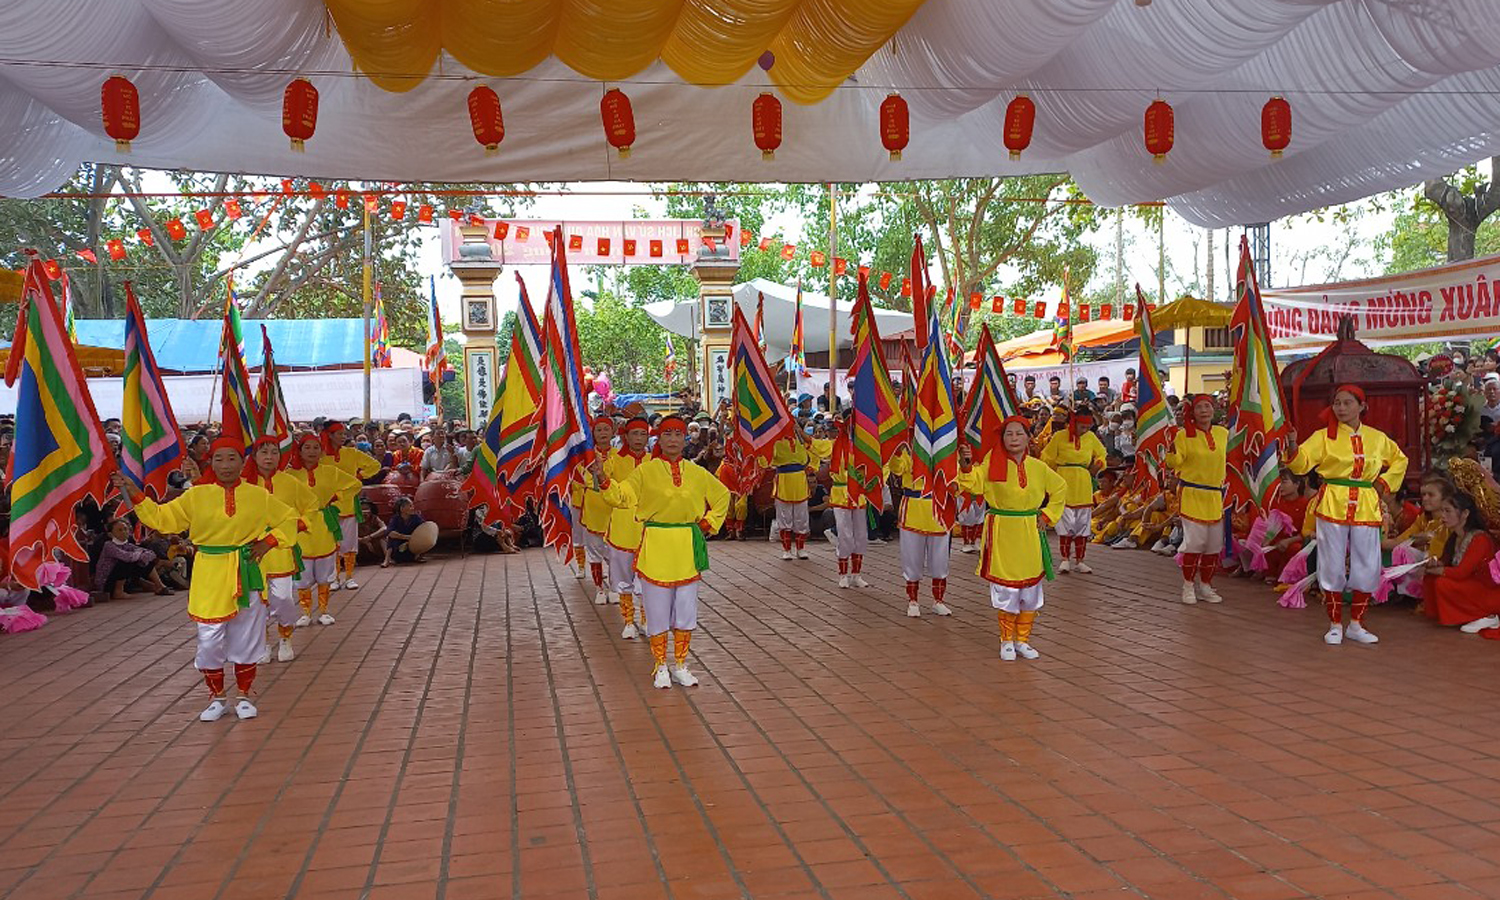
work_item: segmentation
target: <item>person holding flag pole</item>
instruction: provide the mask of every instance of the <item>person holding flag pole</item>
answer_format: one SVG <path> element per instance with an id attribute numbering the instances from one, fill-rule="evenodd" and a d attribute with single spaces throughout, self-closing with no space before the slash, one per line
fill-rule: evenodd
<path id="1" fill-rule="evenodd" d="M 319 515 L 321 505 L 311 489 L 284 470 L 284 458 L 277 434 L 265 434 L 254 441 L 249 449 L 245 472 L 245 482 L 265 489 L 293 513 L 292 517 L 279 525 L 279 530 L 290 538 L 305 530 L 314 517 Z M 278 632 L 275 660 L 290 663 L 295 657 L 291 638 L 300 617 L 295 585 L 303 567 L 302 554 L 295 542 L 290 542 L 270 549 L 259 563 L 266 586 L 263 596 Z M 269 663 L 273 656 L 268 642 L 260 662 Z"/>
<path id="2" fill-rule="evenodd" d="M 1223 600 L 1211 585 L 1224 544 L 1224 495 L 1227 477 L 1226 457 L 1229 439 L 1228 429 L 1213 423 L 1215 404 L 1209 395 L 1199 394 L 1190 399 L 1190 411 L 1183 426 L 1175 430 L 1170 449 L 1163 461 L 1166 467 L 1177 472 L 1181 486 L 1180 517 L 1184 537 L 1180 549 L 1181 570 L 1184 582 L 1181 597 L 1183 604 L 1195 604 L 1200 600 L 1217 604 Z"/>

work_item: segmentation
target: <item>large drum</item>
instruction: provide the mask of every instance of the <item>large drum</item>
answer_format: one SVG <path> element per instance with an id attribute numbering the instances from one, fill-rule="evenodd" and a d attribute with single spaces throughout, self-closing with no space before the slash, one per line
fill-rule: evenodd
<path id="1" fill-rule="evenodd" d="M 417 511 L 424 519 L 436 523 L 441 531 L 456 533 L 462 531 L 467 524 L 468 496 L 459 479 L 450 477 L 438 477 L 421 482 L 415 492 L 415 503 Z"/>
<path id="2" fill-rule="evenodd" d="M 373 504 L 379 518 L 383 521 L 387 521 L 394 516 L 396 501 L 405 495 L 400 486 L 388 483 L 373 485 L 367 485 L 361 489 L 361 495 Z"/>

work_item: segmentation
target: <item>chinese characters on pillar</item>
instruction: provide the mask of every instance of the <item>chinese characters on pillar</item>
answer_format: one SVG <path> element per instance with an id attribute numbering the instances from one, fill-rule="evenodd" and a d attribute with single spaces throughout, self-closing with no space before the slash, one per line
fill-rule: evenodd
<path id="1" fill-rule="evenodd" d="M 469 400 L 468 419 L 471 428 L 483 428 L 489 420 L 494 394 L 493 380 L 495 361 L 495 350 L 491 348 L 467 348 L 466 356 L 468 364 L 467 380 L 469 387 Z"/>
<path id="2" fill-rule="evenodd" d="M 708 410 L 716 410 L 720 401 L 731 396 L 730 347 L 714 347 L 708 349 L 709 369 L 709 396 L 704 398 L 703 409 Z"/>

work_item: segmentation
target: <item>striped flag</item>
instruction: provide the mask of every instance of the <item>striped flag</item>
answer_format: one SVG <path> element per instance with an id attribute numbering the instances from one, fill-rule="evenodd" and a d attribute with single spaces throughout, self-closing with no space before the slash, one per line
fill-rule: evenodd
<path id="1" fill-rule="evenodd" d="M 530 302 L 524 282 L 517 272 L 520 291 L 516 325 L 512 332 L 509 355 L 501 382 L 501 394 L 494 406 L 478 447 L 474 466 L 464 487 L 474 492 L 471 507 L 487 502 L 486 524 L 498 521 L 509 507 L 517 513 L 524 511 L 526 498 L 539 483 L 534 474 L 538 449 L 537 435 L 541 427 L 543 385 L 541 363 L 543 335 Z"/>
<path id="2" fill-rule="evenodd" d="M 903 342 L 902 347 L 902 381 L 903 387 L 901 399 L 902 409 L 908 422 L 914 421 L 918 378 L 918 369 L 910 353 L 909 346 Z"/>
<path id="3" fill-rule="evenodd" d="M 284 455 L 290 452 L 292 445 L 292 426 L 285 400 L 279 381 L 279 374 L 274 361 L 273 350 L 266 326 L 262 324 L 263 346 L 263 362 L 256 395 L 256 405 L 260 414 L 260 435 L 275 435 L 278 447 Z"/>
<path id="4" fill-rule="evenodd" d="M 1054 344 L 1066 362 L 1072 361 L 1076 349 L 1074 345 L 1072 323 L 1073 312 L 1070 294 L 1070 271 L 1065 268 L 1062 284 L 1062 296 L 1054 326 Z"/>
<path id="5" fill-rule="evenodd" d="M 82 562 L 89 556 L 77 540 L 73 519 L 75 506 L 87 497 L 102 506 L 108 489 L 113 462 L 87 384 L 66 334 L 64 322 L 41 260 L 33 257 L 26 270 L 18 319 L 5 372 L 6 385 L 16 388 L 16 425 L 7 474 L 11 499 L 9 537 L 12 576 L 26 589 L 40 589 L 39 566 L 55 560 L 57 551 Z"/>
<path id="6" fill-rule="evenodd" d="M 1291 429 L 1261 297 L 1247 238 L 1242 237 L 1236 292 L 1237 301 L 1229 327 L 1234 346 L 1230 394 L 1229 438 L 1227 455 L 1228 479 L 1227 504 L 1241 510 L 1247 507 L 1268 508 L 1273 499 L 1279 472 L 1279 445 Z"/>
<path id="7" fill-rule="evenodd" d="M 143 491 L 159 501 L 165 495 L 168 474 L 179 467 L 186 455 L 186 449 L 149 342 L 145 318 L 129 281 L 124 284 L 126 299 L 123 390 L 121 421 L 122 437 L 120 460 L 122 471 Z"/>
<path id="8" fill-rule="evenodd" d="M 64 273 L 61 278 L 63 315 L 66 334 L 76 347 L 77 338 L 74 303 L 68 276 Z"/>
<path id="9" fill-rule="evenodd" d="M 742 311 L 736 305 L 734 310 L 731 349 L 735 429 L 732 438 L 738 445 L 745 463 L 753 458 L 768 466 L 776 442 L 793 434 L 795 430 L 793 418 L 755 341 Z"/>
<path id="10" fill-rule="evenodd" d="M 957 453 L 959 436 L 949 361 L 940 339 L 938 311 L 932 304 L 929 325 L 930 340 L 923 350 L 914 408 L 912 446 L 913 476 L 921 481 L 923 494 L 933 499 L 933 513 L 939 524 L 951 527 L 956 510 L 955 496 L 952 492 L 957 480 Z"/>
<path id="11" fill-rule="evenodd" d="M 1155 336 L 1150 309 L 1138 284 L 1136 285 L 1137 302 L 1134 326 L 1139 345 L 1136 441 L 1136 470 L 1139 477 L 1145 479 L 1153 491 L 1159 489 L 1161 461 L 1168 452 L 1172 415 L 1166 403 L 1154 341 Z"/>
<path id="12" fill-rule="evenodd" d="M 222 434 L 247 446 L 261 435 L 261 419 L 252 394 L 249 377 L 243 354 L 244 341 L 241 319 L 232 288 L 226 300 L 226 308 L 221 339 L 222 382 L 220 386 Z"/>
<path id="13" fill-rule="evenodd" d="M 372 347 L 371 360 L 374 367 L 391 368 L 392 360 L 389 341 L 389 327 L 383 304 L 381 283 L 377 282 L 374 287 L 374 313 L 370 340 Z"/>
<path id="14" fill-rule="evenodd" d="M 854 356 L 848 374 L 851 399 L 851 420 L 845 462 L 850 500 L 858 504 L 861 497 L 880 506 L 885 464 L 906 439 L 909 426 L 890 378 L 868 289 L 867 274 L 861 273 L 858 280 L 858 293 L 852 317 Z"/>
<path id="15" fill-rule="evenodd" d="M 665 338 L 666 342 L 666 355 L 664 361 L 664 376 L 666 381 L 670 382 L 675 374 L 676 362 L 675 348 L 673 344 L 671 334 L 667 333 Z"/>
<path id="16" fill-rule="evenodd" d="M 803 320 L 802 290 L 799 278 L 795 302 L 794 320 L 786 366 L 787 371 L 799 376 L 806 376 L 805 357 L 805 346 Z"/>
<path id="17" fill-rule="evenodd" d="M 920 234 L 915 234 L 910 266 L 910 280 L 914 322 L 917 346 L 922 349 L 927 345 L 929 338 L 929 315 L 926 307 L 931 304 L 926 280 L 927 272 L 927 263 Z"/>
<path id="18" fill-rule="evenodd" d="M 435 285 L 435 276 L 430 276 L 430 298 L 428 311 L 429 341 L 424 357 L 424 367 L 435 387 L 440 387 L 448 364 L 444 346 L 444 339 L 440 314 L 437 301 Z"/>
<path id="19" fill-rule="evenodd" d="M 984 324 L 976 350 L 976 377 L 960 416 L 963 435 L 978 459 L 998 445 L 1000 424 L 1006 418 L 1019 413 L 1020 405 L 1012 389 L 987 324 Z M 989 436 L 991 446 L 986 446 L 985 436 Z"/>
<path id="20" fill-rule="evenodd" d="M 595 455 L 592 432 L 582 385 L 580 350 L 566 260 L 565 242 L 559 225 L 551 242 L 552 266 L 543 331 L 542 423 L 537 438 L 540 447 L 543 476 L 541 521 L 545 545 L 555 548 L 562 558 L 572 554 L 572 512 L 568 504 L 571 485 L 577 468 L 591 463 Z"/>

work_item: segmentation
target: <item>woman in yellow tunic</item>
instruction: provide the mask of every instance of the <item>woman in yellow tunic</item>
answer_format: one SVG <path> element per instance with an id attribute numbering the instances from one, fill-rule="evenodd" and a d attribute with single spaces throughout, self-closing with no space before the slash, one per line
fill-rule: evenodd
<path id="1" fill-rule="evenodd" d="M 692 632 L 697 623 L 698 589 L 701 573 L 708 568 L 706 537 L 721 526 L 729 506 L 729 493 L 722 483 L 704 468 L 681 458 L 686 441 L 686 422 L 671 415 L 658 424 L 656 456 L 638 465 L 624 481 L 608 480 L 602 463 L 597 459 L 589 469 L 607 503 L 616 508 L 632 509 L 643 524 L 643 535 L 636 559 L 653 659 L 653 683 L 656 688 L 670 688 L 673 680 L 685 687 L 699 683 L 686 667 Z M 666 656 L 667 632 L 672 632 L 674 663 L 669 669 Z"/>
<path id="2" fill-rule="evenodd" d="M 1224 491 L 1226 476 L 1227 429 L 1213 424 L 1214 404 L 1210 396 L 1199 394 L 1192 398 L 1189 416 L 1185 425 L 1177 431 L 1163 464 L 1179 475 L 1181 488 L 1180 513 L 1183 535 L 1180 551 L 1183 585 L 1180 600 L 1185 604 L 1195 604 L 1200 600 L 1218 604 L 1223 598 L 1211 587 L 1218 560 L 1224 548 Z"/>
<path id="3" fill-rule="evenodd" d="M 868 542 L 868 530 L 862 502 L 856 502 L 849 490 L 849 467 L 852 448 L 853 415 L 841 414 L 841 424 L 831 452 L 830 467 L 831 489 L 829 495 L 829 505 L 833 509 L 836 537 L 836 553 L 840 575 L 838 583 L 840 589 L 869 587 L 869 583 L 862 575 L 862 562 Z"/>
<path id="4" fill-rule="evenodd" d="M 793 559 L 793 543 L 796 548 L 795 558 L 807 559 L 806 542 L 810 529 L 808 502 L 810 495 L 807 473 L 815 470 L 816 462 L 805 438 L 799 433 L 792 437 L 778 442 L 773 448 L 771 464 L 774 475 L 774 497 L 777 521 L 783 550 L 781 557 L 784 561 Z"/>
<path id="5" fill-rule="evenodd" d="M 340 497 L 337 506 L 340 521 L 338 554 L 335 578 L 331 585 L 331 590 L 346 588 L 352 591 L 360 587 L 353 579 L 357 559 L 360 511 L 357 492 Z M 346 428 L 342 422 L 329 422 L 323 429 L 324 454 L 329 462 L 346 472 L 361 483 L 379 472 L 382 466 L 371 456 L 347 444 Z"/>
<path id="6" fill-rule="evenodd" d="M 1366 408 L 1364 392 L 1358 386 L 1346 385 L 1337 388 L 1325 417 L 1329 425 L 1298 446 L 1288 468 L 1300 476 L 1316 469 L 1324 482 L 1312 506 L 1316 514 L 1317 575 L 1330 623 L 1324 642 L 1337 645 L 1346 637 L 1360 644 L 1375 644 L 1379 639 L 1362 625 L 1382 572 L 1381 539 L 1382 513 L 1377 490 L 1392 491 L 1401 485 L 1409 461 L 1396 443 L 1384 433 L 1361 423 Z M 1345 589 L 1351 592 L 1350 622 L 1347 631 L 1342 627 L 1342 606 Z"/>
<path id="7" fill-rule="evenodd" d="M 590 485 L 580 470 L 576 476 L 579 481 L 581 491 L 577 500 L 584 533 L 583 537 L 591 578 L 596 587 L 595 605 L 606 605 L 611 598 L 607 582 L 605 566 L 609 561 L 609 548 L 605 538 L 613 510 L 603 499 L 599 490 Z M 616 429 L 613 418 L 602 415 L 594 420 L 592 427 L 596 457 L 604 464 L 615 454 L 612 444 Z"/>
<path id="8" fill-rule="evenodd" d="M 161 504 L 151 500 L 118 471 L 112 477 L 117 488 L 134 506 L 137 517 L 146 526 L 168 534 L 184 532 L 198 548 L 189 590 L 188 615 L 197 625 L 196 667 L 201 671 L 211 695 L 210 705 L 199 714 L 200 721 L 214 722 L 228 712 L 224 674 L 225 663 L 233 663 L 240 696 L 234 711 L 241 720 L 255 717 L 259 713 L 250 696 L 265 638 L 266 608 L 258 596 L 265 587 L 259 564 L 267 552 L 290 541 L 278 528 L 297 515 L 263 488 L 242 482 L 243 450 L 231 439 L 221 439 L 210 446 L 209 461 L 215 482 L 195 485 L 175 499 Z"/>
<path id="9" fill-rule="evenodd" d="M 361 483 L 340 467 L 324 464 L 323 443 L 317 435 L 306 433 L 295 439 L 291 454 L 291 477 L 316 496 L 316 510 L 305 521 L 306 529 L 298 534 L 297 542 L 302 555 L 303 567 L 295 582 L 302 615 L 295 624 L 300 627 L 312 624 L 312 595 L 315 587 L 318 595 L 318 625 L 334 625 L 335 619 L 328 611 L 331 586 L 336 577 L 335 556 L 338 551 L 341 533 L 339 510 L 343 498 L 358 495 Z"/>
<path id="10" fill-rule="evenodd" d="M 1094 500 L 1094 475 L 1106 464 L 1106 451 L 1099 439 L 1090 429 L 1093 423 L 1092 413 L 1082 407 L 1070 418 L 1067 429 L 1053 433 L 1040 454 L 1041 461 L 1061 475 L 1068 486 L 1066 508 L 1056 527 L 1062 559 L 1058 567 L 1059 572 L 1091 573 L 1092 569 L 1083 561 L 1091 530 L 1091 523 Z M 1076 558 L 1076 565 L 1071 564 L 1070 558 Z"/>
<path id="11" fill-rule="evenodd" d="M 613 599 L 617 600 L 624 625 L 621 636 L 625 639 L 633 639 L 638 636 L 634 598 L 638 594 L 635 570 L 635 555 L 641 540 L 642 528 L 633 508 L 613 508 L 611 512 L 605 536 L 608 547 L 610 585 Z M 649 426 L 644 418 L 636 417 L 627 421 L 622 428 L 623 444 L 620 449 L 609 454 L 604 464 L 605 476 L 612 481 L 624 481 L 646 457 L 645 449 L 649 438 Z"/>
<path id="12" fill-rule="evenodd" d="M 981 462 L 959 478 L 963 489 L 982 496 L 986 506 L 982 553 L 977 573 L 990 583 L 991 604 L 998 612 L 1002 660 L 1034 659 L 1041 655 L 1030 644 L 1031 629 L 1043 602 L 1043 579 L 1052 577 L 1050 552 L 1044 531 L 1063 516 L 1068 486 L 1062 477 L 1039 460 L 1028 455 L 1028 423 L 1023 417 L 1013 416 L 1003 421 L 999 447 L 992 447 Z"/>
<path id="13" fill-rule="evenodd" d="M 283 470 L 283 460 L 277 437 L 268 435 L 251 443 L 245 477 L 246 482 L 266 489 L 294 513 L 294 517 L 280 526 L 281 532 L 289 536 L 288 544 L 273 549 L 259 562 L 267 587 L 263 597 L 276 624 L 279 636 L 275 659 L 283 663 L 295 659 L 291 638 L 299 615 L 294 584 L 300 565 L 300 555 L 291 537 L 306 529 L 306 523 L 322 513 L 317 497 L 306 485 Z M 272 648 L 268 645 L 261 661 L 269 662 Z"/>
<path id="14" fill-rule="evenodd" d="M 893 456 L 888 466 L 889 474 L 901 476 L 902 496 L 899 512 L 900 559 L 908 600 L 907 617 L 921 616 L 918 600 L 921 580 L 925 572 L 932 580 L 933 613 L 940 616 L 951 616 L 951 609 L 945 604 L 946 581 L 949 573 L 952 521 L 942 522 L 937 518 L 931 491 L 914 472 L 914 461 L 909 451 L 904 449 Z"/>

